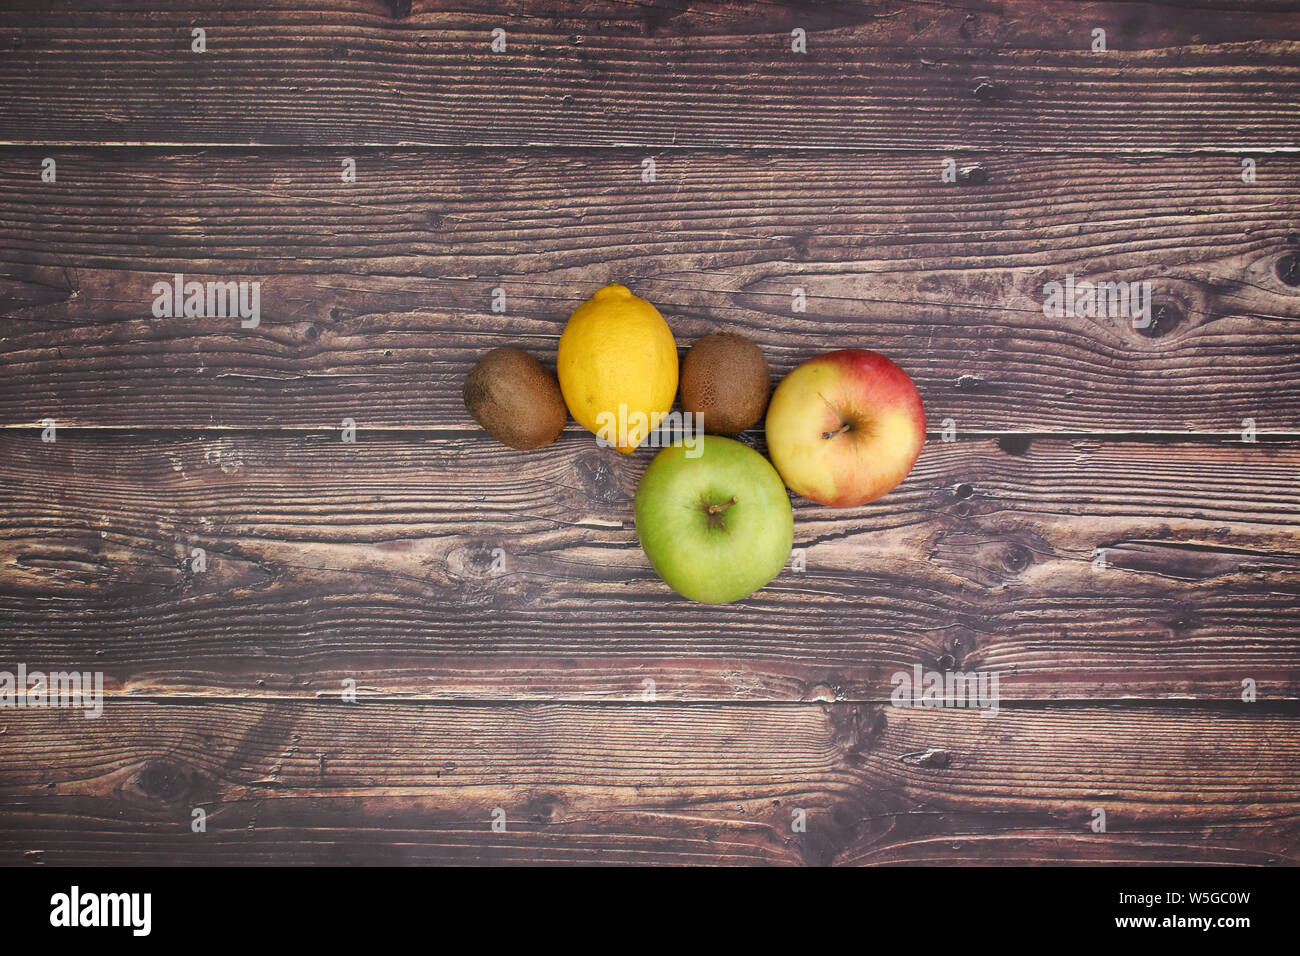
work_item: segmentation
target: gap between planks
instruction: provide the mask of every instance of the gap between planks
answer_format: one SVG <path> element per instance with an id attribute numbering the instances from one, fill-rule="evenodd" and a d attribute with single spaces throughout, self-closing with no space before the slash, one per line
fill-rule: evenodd
<path id="1" fill-rule="evenodd" d="M 484 154 L 515 152 L 577 153 L 590 151 L 647 153 L 662 152 L 740 152 L 751 156 L 817 153 L 892 155 L 942 154 L 947 155 L 1012 155 L 1016 154 L 1061 155 L 1076 158 L 1118 158 L 1135 155 L 1180 157 L 1233 155 L 1243 153 L 1266 155 L 1300 154 L 1300 146 L 1253 145 L 1246 142 L 1216 147 L 1137 146 L 1101 149 L 1006 145 L 976 146 L 962 144 L 876 147 L 863 145 L 757 145 L 741 143 L 700 145 L 679 143 L 639 144 L 634 142 L 577 144 L 532 142 L 513 144 L 467 141 L 460 143 L 361 143 L 343 142 L 306 145 L 285 143 L 209 142 L 188 142 L 159 140 L 107 141 L 0 140 L 0 149 L 34 151 L 54 149 L 83 150 L 113 150 L 152 149 L 193 152 L 208 150 L 284 153 L 316 153 L 329 150 L 359 150 L 390 153 L 480 152 Z"/>
<path id="2" fill-rule="evenodd" d="M 1255 442 L 1243 442 L 1240 430 L 1178 432 L 1174 431 L 1091 430 L 1069 431 L 978 429 L 960 429 L 957 437 L 946 443 L 956 443 L 973 439 L 1008 438 L 1067 441 L 1103 439 L 1109 442 L 1279 444 L 1300 440 L 1300 430 L 1256 431 Z M 145 436 L 155 435 L 172 437 L 216 432 L 253 437 L 315 433 L 335 433 L 342 429 L 332 425 L 194 425 L 160 426 L 61 424 L 55 419 L 59 432 L 99 432 Z M 387 438 L 409 438 L 413 440 L 474 438 L 493 441 L 482 429 L 467 426 L 461 429 L 436 427 L 422 428 L 404 425 L 358 426 L 357 435 L 369 432 L 382 433 Z M 47 427 L 39 422 L 26 423 L 0 423 L 0 430 L 21 431 L 40 431 Z M 566 426 L 562 434 L 585 434 L 586 430 L 571 423 Z M 942 441 L 942 430 L 927 430 L 926 441 Z M 741 434 L 752 435 L 757 429 Z"/>
<path id="3" fill-rule="evenodd" d="M 204 695 L 187 692 L 175 695 L 105 692 L 103 701 L 204 706 L 219 703 L 291 704 L 305 707 L 324 706 L 351 708 L 368 703 L 438 707 L 450 706 L 491 709 L 503 706 L 540 707 L 550 706 L 610 708 L 747 707 L 783 708 L 793 706 L 870 706 L 893 707 L 890 698 L 778 699 L 724 698 L 699 697 L 645 701 L 638 698 L 512 697 L 484 697 L 464 698 L 396 695 L 379 693 L 358 695 L 356 702 L 347 702 L 336 696 L 307 698 L 273 694 L 231 694 L 227 692 Z M 998 701 L 998 711 L 1045 711 L 1063 707 L 1073 709 L 1136 709 L 1170 711 L 1178 710 L 1208 713 L 1300 713 L 1300 697 L 1257 698 L 1254 702 L 1187 696 L 1178 697 L 1012 698 Z M 899 706 L 899 710 L 980 711 L 979 707 L 927 706 Z M 29 707 L 24 710 L 49 710 L 54 708 Z"/>

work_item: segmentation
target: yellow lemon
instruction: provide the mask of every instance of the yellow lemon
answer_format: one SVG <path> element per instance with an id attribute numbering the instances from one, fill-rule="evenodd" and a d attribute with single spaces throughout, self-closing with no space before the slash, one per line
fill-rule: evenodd
<path id="1" fill-rule="evenodd" d="M 671 409 L 678 383 L 678 359 L 674 337 L 664 319 L 652 304 L 638 297 L 621 285 L 611 283 L 598 291 L 572 313 L 561 336 L 557 356 L 557 376 L 566 405 L 576 421 L 626 454 L 633 452 Z"/>

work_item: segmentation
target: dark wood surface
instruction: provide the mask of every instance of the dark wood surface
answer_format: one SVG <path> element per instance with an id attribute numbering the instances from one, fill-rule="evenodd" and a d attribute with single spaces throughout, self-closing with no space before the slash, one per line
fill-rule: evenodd
<path id="1" fill-rule="evenodd" d="M 1300 155 L 1259 157 L 1256 183 L 1244 184 L 1238 156 L 969 154 L 960 166 L 987 179 L 943 184 L 943 153 L 673 152 L 657 162 L 655 183 L 643 183 L 637 151 L 501 151 L 388 150 L 358 153 L 358 183 L 342 183 L 340 152 L 77 150 L 59 152 L 60 181 L 32 194 L 43 151 L 0 151 L 0 292 L 10 304 L 0 366 L 13 386 L 0 397 L 0 422 L 27 426 L 49 416 L 66 425 L 336 427 L 347 416 L 363 427 L 474 429 L 460 402 L 465 369 L 490 347 L 518 344 L 550 357 L 572 307 L 606 281 L 627 281 L 664 311 L 682 345 L 720 327 L 759 340 L 777 375 L 830 346 L 858 342 L 892 355 L 918 381 L 932 429 L 950 417 L 960 431 L 1239 432 L 1246 417 L 1262 432 L 1300 429 L 1300 288 L 1300 275 L 1278 267 L 1300 256 Z M 151 287 L 179 271 L 188 276 L 261 280 L 262 325 L 245 330 L 223 318 L 153 319 Z M 1096 280 L 1151 280 L 1154 323 L 1144 331 L 1116 318 L 1045 317 L 1041 286 L 1068 271 Z M 506 313 L 490 311 L 494 287 L 506 290 Z M 792 312 L 793 289 L 805 289 L 806 312 Z"/>
<path id="2" fill-rule="evenodd" d="M 650 864 L 1212 863 L 1297 864 L 1300 739 L 1295 715 L 1267 704 L 1152 708 L 1133 705 L 1053 706 L 1003 710 L 991 720 L 971 711 L 894 708 L 844 702 L 770 705 L 446 703 L 127 700 L 92 721 L 74 715 L 58 722 L 23 711 L 7 721 L 0 808 L 11 836 L 10 861 L 50 865 L 65 863 L 597 863 Z M 207 811 L 207 833 L 190 831 L 195 808 Z M 1096 810 L 1106 811 L 1107 833 L 1092 832 Z M 807 832 L 790 831 L 796 810 L 808 820 Z M 505 811 L 505 832 L 490 828 L 496 810 Z"/>
<path id="3" fill-rule="evenodd" d="M 1232 698 L 1248 676 L 1278 697 L 1300 692 L 1300 561 L 1293 544 L 1300 513 L 1300 446 L 1038 438 L 1021 448 L 992 438 L 931 442 L 905 485 L 872 506 L 835 510 L 796 500 L 795 542 L 806 562 L 739 604 L 713 607 L 680 601 L 656 578 L 638 547 L 630 513 L 635 486 L 653 450 L 616 458 L 576 431 L 542 452 L 513 452 L 476 435 L 366 434 L 354 446 L 320 433 L 68 431 L 51 446 L 30 428 L 0 432 L 0 480 L 13 492 L 0 506 L 0 563 L 6 570 L 0 655 L 68 668 L 92 659 L 117 693 L 333 695 L 350 675 L 371 692 L 441 698 L 637 699 L 648 676 L 662 699 L 798 701 L 826 693 L 854 701 L 888 698 L 893 674 L 914 664 L 998 671 L 1007 699 L 1154 697 Z M 206 551 L 205 572 L 189 567 L 194 546 Z M 501 550 L 505 568 L 494 571 L 493 549 Z"/>
<path id="4" fill-rule="evenodd" d="M 416 0 L 292 0 L 252 5 L 232 0 L 140 11 L 130 2 L 20 0 L 0 14 L 3 141 L 14 143 L 286 144 L 844 147 L 1096 149 L 1290 147 L 1300 116 L 1300 12 L 1284 0 L 1236 3 L 996 2 L 685 2 L 420 2 Z M 207 30 L 207 53 L 191 53 L 191 30 Z M 807 53 L 793 53 L 791 30 L 806 30 Z M 492 29 L 507 30 L 506 51 L 491 51 Z M 1094 54 L 1092 30 L 1107 30 L 1107 52 Z"/>
<path id="5" fill-rule="evenodd" d="M 0 710 L 0 863 L 1088 863 L 1300 863 L 1300 552 L 1300 16 L 1291 3 L 544 3 L 230 2 L 143 11 L 127 0 L 5 4 L 0 32 L 0 666 L 103 671 L 104 717 L 52 710 Z M 839 511 L 796 500 L 795 546 L 807 561 L 742 603 L 713 609 L 679 600 L 655 577 L 636 544 L 630 499 L 653 450 L 619 457 L 572 424 L 554 447 L 525 454 L 501 448 L 475 427 L 459 402 L 462 377 L 487 348 L 520 344 L 548 362 L 573 307 L 606 281 L 623 281 L 661 307 L 682 346 L 715 329 L 739 330 L 759 341 L 778 376 L 817 352 L 856 344 L 885 351 L 917 379 L 932 433 L 911 477 L 881 502 Z M 1118 320 L 1044 317 L 1041 286 L 1065 276 L 1152 281 L 1158 320 L 1144 333 Z M 150 316 L 151 284 L 173 275 L 262 281 L 262 325 Z M 889 706 L 892 674 L 913 667 L 999 672 L 999 714 Z M 207 29 L 208 53 L 189 52 L 193 26 Z M 507 53 L 487 49 L 495 26 L 508 29 Z M 808 54 L 789 51 L 793 28 L 807 30 Z M 1107 29 L 1108 53 L 1090 51 L 1093 28 Z M 58 182 L 40 182 L 43 158 L 57 160 Z M 357 443 L 340 441 L 342 418 L 358 422 Z M 357 160 L 357 183 L 340 181 L 343 158 Z M 951 156 L 962 181 L 939 180 Z"/>

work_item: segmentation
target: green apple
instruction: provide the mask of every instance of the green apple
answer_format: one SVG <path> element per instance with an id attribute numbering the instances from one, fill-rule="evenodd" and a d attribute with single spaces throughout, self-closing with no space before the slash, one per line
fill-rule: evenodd
<path id="1" fill-rule="evenodd" d="M 764 457 L 741 442 L 707 434 L 699 438 L 695 456 L 680 442 L 658 452 L 637 487 L 634 505 L 635 524 L 640 543 L 657 574 L 680 595 L 701 603 L 721 604 L 743 599 L 775 578 L 787 563 L 793 540 L 793 516 L 789 496 L 779 475 Z"/>

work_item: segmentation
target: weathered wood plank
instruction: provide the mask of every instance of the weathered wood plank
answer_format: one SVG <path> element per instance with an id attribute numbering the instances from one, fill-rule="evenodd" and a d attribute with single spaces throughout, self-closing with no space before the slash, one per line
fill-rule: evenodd
<path id="1" fill-rule="evenodd" d="M 472 362 L 493 345 L 521 344 L 548 358 L 569 311 L 605 281 L 625 281 L 662 308 L 683 345 L 719 327 L 743 331 L 762 343 L 777 375 L 818 351 L 857 343 L 885 351 L 917 378 L 934 428 L 950 417 L 961 430 L 1236 431 L 1248 417 L 1264 432 L 1300 429 L 1300 272 L 1300 158 L 1260 157 L 1257 182 L 1245 185 L 1235 156 L 1061 159 L 1022 154 L 972 154 L 960 160 L 989 178 L 952 186 L 941 183 L 941 156 L 875 153 L 768 156 L 688 151 L 661 158 L 656 183 L 641 183 L 638 154 L 613 152 L 483 154 L 378 151 L 359 156 L 359 183 L 341 183 L 338 157 L 279 151 L 185 154 L 109 151 L 61 152 L 57 184 L 34 183 L 40 152 L 0 152 L 0 372 L 0 425 L 32 425 L 49 416 L 66 425 L 336 427 L 345 416 L 371 427 L 474 428 L 461 406 L 460 385 Z M 260 281 L 261 325 L 246 329 L 234 318 L 153 318 L 153 284 L 177 272 L 199 279 Z M 1096 280 L 1151 281 L 1156 320 L 1144 331 L 1125 318 L 1045 317 L 1043 286 L 1070 273 Z M 497 287 L 506 292 L 506 314 L 489 311 Z M 806 311 L 795 312 L 794 289 L 806 291 Z"/>
<path id="2" fill-rule="evenodd" d="M 6 864 L 487 863 L 1045 863 L 1049 862 L 1295 864 L 1300 833 L 1300 735 L 1295 712 L 1243 705 L 1222 710 L 1099 706 L 1004 710 L 990 720 L 968 711 L 832 705 L 426 705 L 374 702 L 352 705 L 273 701 L 140 702 L 112 701 L 99 720 L 34 709 L 8 713 L 0 764 L 0 861 Z M 206 812 L 206 833 L 191 831 L 194 809 Z M 1095 809 L 1106 811 L 1106 833 L 1092 832 Z M 505 833 L 490 828 L 497 807 L 505 812 Z M 792 818 L 804 810 L 807 832 L 792 832 Z"/>
<path id="3" fill-rule="evenodd" d="M 0 13 L 0 127 L 6 142 L 301 144 L 841 146 L 1218 149 L 1228 142 L 1259 148 L 1295 146 L 1300 123 L 1300 15 L 1282 3 L 1212 4 L 989 2 L 858 4 L 733 3 L 439 3 L 330 0 L 262 5 L 256 11 L 234 2 L 147 11 L 79 0 L 62 4 L 10 3 Z M 506 51 L 493 52 L 490 33 L 497 26 L 508 30 Z M 191 51 L 194 27 L 206 29 L 206 53 Z M 796 27 L 807 31 L 807 53 L 791 50 Z M 1107 30 L 1106 52 L 1092 52 L 1097 28 Z"/>
<path id="4" fill-rule="evenodd" d="M 1007 698 L 1196 697 L 1234 700 L 1249 677 L 1267 698 L 1300 694 L 1300 568 L 1296 556 L 1300 446 L 1042 439 L 931 441 L 909 480 L 880 502 L 858 509 L 828 509 L 797 500 L 795 543 L 806 563 L 739 605 L 711 608 L 680 600 L 656 578 L 636 543 L 630 499 L 652 450 L 625 458 L 574 432 L 540 452 L 513 453 L 486 439 L 361 433 L 355 446 L 326 434 L 64 432 L 50 445 L 32 431 L 8 430 L 0 442 L 0 658 L 52 669 L 103 670 L 110 693 L 265 694 L 336 697 L 350 678 L 363 692 L 441 698 L 637 699 L 649 677 L 664 699 L 883 699 L 897 671 L 924 668 L 997 671 Z M 193 568 L 195 547 L 205 551 L 205 569 Z"/>

